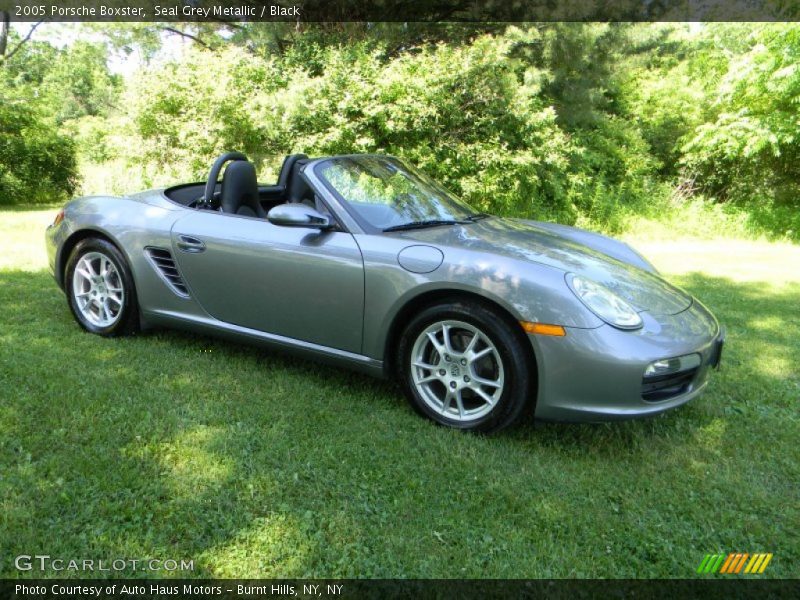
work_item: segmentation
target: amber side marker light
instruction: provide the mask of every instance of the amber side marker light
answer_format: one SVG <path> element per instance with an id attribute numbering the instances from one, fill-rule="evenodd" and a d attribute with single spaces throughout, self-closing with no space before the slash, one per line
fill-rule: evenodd
<path id="1" fill-rule="evenodd" d="M 564 336 L 567 335 L 563 326 L 557 325 L 539 323 L 520 321 L 520 324 L 526 333 L 553 336 Z"/>
<path id="2" fill-rule="evenodd" d="M 54 227 L 59 225 L 64 219 L 65 215 L 65 213 L 64 209 L 61 209 L 56 215 L 55 220 L 54 218 L 53 225 Z"/>

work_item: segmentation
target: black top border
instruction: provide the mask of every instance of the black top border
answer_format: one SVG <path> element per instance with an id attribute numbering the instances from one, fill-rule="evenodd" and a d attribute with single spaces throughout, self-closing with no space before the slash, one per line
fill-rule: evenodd
<path id="1" fill-rule="evenodd" d="M 12 21 L 43 22 L 245 22 L 459 22 L 468 23 L 501 22 L 593 21 L 606 22 L 685 22 L 740 21 L 757 22 L 800 21 L 800 0 L 295 0 L 0 0 L 0 11 L 5 11 Z"/>

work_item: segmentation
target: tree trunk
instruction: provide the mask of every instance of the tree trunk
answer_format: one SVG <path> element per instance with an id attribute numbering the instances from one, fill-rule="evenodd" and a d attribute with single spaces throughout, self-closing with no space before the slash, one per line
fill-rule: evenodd
<path id="1" fill-rule="evenodd" d="M 9 60 L 21 49 L 24 44 L 30 40 L 35 30 L 41 25 L 43 21 L 39 21 L 33 25 L 26 36 L 11 50 L 6 52 L 7 49 L 4 43 L 3 52 L 0 52 L 0 67 Z M 7 43 L 7 35 L 8 27 L 5 28 L 6 41 Z"/>
<path id="2" fill-rule="evenodd" d="M 8 12 L 4 11 L 0 11 L 0 57 L 5 56 L 7 45 L 8 35 L 10 24 L 10 16 Z"/>

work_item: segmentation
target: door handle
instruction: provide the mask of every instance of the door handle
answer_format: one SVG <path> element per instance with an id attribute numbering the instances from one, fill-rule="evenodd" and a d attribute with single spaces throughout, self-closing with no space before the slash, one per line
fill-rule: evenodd
<path id="1" fill-rule="evenodd" d="M 177 247 L 181 250 L 188 253 L 199 253 L 205 251 L 205 244 L 200 240 L 191 236 L 181 235 L 178 238 Z"/>

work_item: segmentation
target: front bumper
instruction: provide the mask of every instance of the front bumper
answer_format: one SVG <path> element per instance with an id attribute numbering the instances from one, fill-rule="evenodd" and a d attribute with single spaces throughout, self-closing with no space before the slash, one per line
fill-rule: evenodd
<path id="1" fill-rule="evenodd" d="M 642 312 L 643 327 L 636 331 L 623 331 L 607 325 L 592 329 L 568 328 L 565 337 L 529 336 L 536 356 L 538 368 L 538 393 L 535 415 L 537 419 L 579 422 L 610 421 L 655 415 L 688 402 L 702 392 L 706 386 L 709 370 L 718 365 L 725 334 L 712 314 L 695 299 L 690 307 L 676 315 L 655 317 Z M 653 361 L 685 355 L 699 353 L 702 361 L 691 379 L 677 394 L 658 401 L 647 401 L 642 396 L 644 370 Z"/>
<path id="2" fill-rule="evenodd" d="M 48 261 L 49 269 L 59 287 L 64 291 L 64 285 L 63 278 L 57 267 L 60 262 L 60 250 L 69 234 L 69 229 L 64 220 L 58 225 L 48 225 L 45 231 L 45 245 Z"/>

